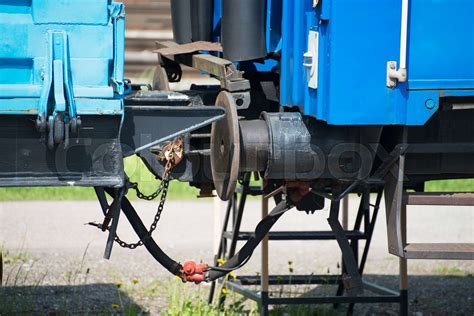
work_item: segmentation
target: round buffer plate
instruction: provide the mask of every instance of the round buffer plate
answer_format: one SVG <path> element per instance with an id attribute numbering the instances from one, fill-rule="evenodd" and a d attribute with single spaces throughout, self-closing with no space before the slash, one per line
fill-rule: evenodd
<path id="1" fill-rule="evenodd" d="M 226 112 L 226 116 L 222 119 L 212 124 L 211 141 L 211 166 L 213 181 L 218 195 L 221 199 L 226 201 L 231 198 L 235 190 L 239 172 L 240 158 L 240 138 L 238 118 L 235 101 L 231 94 L 223 90 L 218 96 L 216 101 L 216 105 L 225 108 Z"/>

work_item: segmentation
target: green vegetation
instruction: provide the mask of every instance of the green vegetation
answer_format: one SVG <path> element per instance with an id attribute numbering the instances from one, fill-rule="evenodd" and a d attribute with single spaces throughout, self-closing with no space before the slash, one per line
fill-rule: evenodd
<path id="1" fill-rule="evenodd" d="M 462 269 L 456 266 L 450 266 L 443 265 L 436 267 L 434 270 L 436 274 L 443 275 L 462 275 L 466 274 Z"/>
<path id="2" fill-rule="evenodd" d="M 29 188 L 0 188 L 0 201 L 39 200 L 95 200 L 95 194 L 93 188 L 85 187 L 35 187 Z M 149 171 L 138 157 L 136 156 L 125 159 L 125 169 L 127 174 L 132 182 L 138 182 L 140 190 L 146 194 L 152 193 L 158 187 L 159 183 Z M 431 192 L 438 191 L 446 191 L 469 192 L 474 191 L 474 179 L 463 179 L 461 180 L 453 180 L 431 181 L 426 184 L 426 190 Z M 199 194 L 198 189 L 191 187 L 188 183 L 184 183 L 177 181 L 171 181 L 168 195 L 169 199 L 190 199 L 194 198 Z M 131 199 L 136 199 L 135 193 L 131 192 L 127 195 Z M 257 184 L 255 180 L 252 180 L 252 185 Z"/>
<path id="3" fill-rule="evenodd" d="M 170 316 L 214 316 L 225 315 L 229 316 L 248 315 L 258 315 L 256 309 L 246 310 L 243 299 L 239 296 L 232 293 L 227 301 L 231 301 L 223 310 L 215 306 L 208 304 L 204 297 L 199 291 L 196 293 L 183 293 L 183 286 L 178 286 L 174 285 L 169 290 L 168 305 L 168 309 L 164 311 L 163 315 Z"/>
<path id="4" fill-rule="evenodd" d="M 425 187 L 426 191 L 433 192 L 474 192 L 474 179 L 462 179 L 460 180 L 449 180 L 431 181 L 426 183 Z"/>
<path id="5" fill-rule="evenodd" d="M 4 265 L 5 264 L 11 264 L 27 262 L 29 258 L 28 254 L 23 250 L 23 247 L 12 253 L 2 245 L 0 245 L 0 252 L 2 255 Z"/>
<path id="6" fill-rule="evenodd" d="M 29 188 L 0 188 L 0 201 L 38 200 L 96 200 L 94 188 L 84 187 L 35 187 Z M 125 169 L 127 174 L 132 182 L 138 182 L 140 190 L 146 194 L 150 194 L 155 191 L 159 183 L 147 169 L 138 157 L 134 157 L 136 156 L 125 159 Z M 168 195 L 169 199 L 190 199 L 198 196 L 198 189 L 191 187 L 186 183 L 182 183 L 177 181 L 171 181 Z M 128 197 L 132 199 L 136 199 L 134 192 L 129 192 Z"/>

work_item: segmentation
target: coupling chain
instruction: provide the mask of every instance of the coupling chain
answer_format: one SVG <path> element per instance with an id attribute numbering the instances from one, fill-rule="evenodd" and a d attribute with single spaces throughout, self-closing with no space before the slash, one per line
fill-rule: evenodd
<path id="1" fill-rule="evenodd" d="M 168 179 L 172 169 L 175 165 L 179 164 L 183 157 L 184 151 L 184 143 L 182 138 L 179 137 L 174 140 L 170 142 L 161 149 L 158 159 L 162 161 L 166 161 L 163 177 L 161 182 L 156 191 L 149 195 L 146 195 L 139 190 L 138 183 L 134 182 L 130 183 L 132 189 L 134 189 L 138 198 L 144 200 L 150 201 L 156 199 L 164 189 L 165 178 Z"/>
<path id="2" fill-rule="evenodd" d="M 165 173 L 162 180 L 160 187 L 162 187 L 162 192 L 160 202 L 158 206 L 156 214 L 148 232 L 147 236 L 146 236 L 135 243 L 128 243 L 120 239 L 119 236 L 115 233 L 114 241 L 124 248 L 135 249 L 140 246 L 144 246 L 144 241 L 152 236 L 152 234 L 156 228 L 161 216 L 162 211 L 163 211 L 167 196 L 169 184 L 169 173 Z"/>
<path id="3" fill-rule="evenodd" d="M 159 160 L 166 161 L 164 172 L 161 182 L 157 190 L 150 195 L 146 195 L 141 192 L 138 187 L 138 183 L 130 182 L 129 187 L 135 190 L 138 198 L 149 201 L 153 200 L 161 194 L 160 202 L 157 209 L 155 216 L 146 236 L 135 243 L 128 243 L 120 239 L 116 233 L 114 237 L 114 241 L 124 248 L 135 249 L 140 246 L 143 246 L 146 239 L 151 238 L 152 234 L 156 228 L 161 216 L 167 197 L 171 172 L 174 167 L 181 162 L 184 154 L 184 143 L 182 138 L 178 137 L 163 147 L 158 157 Z M 102 225 L 90 223 L 90 224 L 102 229 Z M 110 231 L 110 226 L 105 229 Z"/>
<path id="4" fill-rule="evenodd" d="M 156 191 L 149 195 L 146 195 L 139 190 L 137 182 L 131 182 L 130 184 L 130 188 L 134 189 L 136 192 L 136 196 L 140 199 L 148 201 L 151 201 L 155 199 L 160 195 L 163 190 L 164 186 L 164 178 L 163 178 L 160 184 L 156 190 Z"/>

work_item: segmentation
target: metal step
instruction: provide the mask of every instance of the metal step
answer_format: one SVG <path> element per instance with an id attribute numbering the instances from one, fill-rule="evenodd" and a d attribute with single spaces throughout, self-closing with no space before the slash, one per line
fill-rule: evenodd
<path id="1" fill-rule="evenodd" d="M 436 259 L 459 260 L 474 260 L 474 243 L 407 243 L 403 248 L 404 257 L 408 259 Z M 403 194 L 402 201 L 403 205 L 418 205 L 441 206 L 474 206 L 474 193 L 470 192 L 424 192 L 420 193 L 416 192 L 407 192 Z"/>
<path id="2" fill-rule="evenodd" d="M 461 260 L 474 260 L 474 243 L 410 243 L 405 246 L 404 250 L 405 258 L 410 259 L 438 259 Z"/>
<path id="3" fill-rule="evenodd" d="M 270 275 L 268 278 L 269 285 L 298 285 L 321 284 L 338 284 L 342 282 L 342 277 L 338 275 Z M 237 280 L 240 284 L 245 285 L 261 285 L 261 276 L 255 275 L 246 275 L 244 276 L 237 276 Z"/>
<path id="4" fill-rule="evenodd" d="M 274 232 L 269 232 L 268 236 L 269 240 L 336 240 L 335 234 L 331 231 L 272 231 Z M 353 239 L 362 240 L 367 238 L 366 234 L 360 231 L 346 231 L 345 233 L 348 239 L 353 240 Z M 255 234 L 252 232 L 240 232 L 237 237 L 238 240 L 248 240 Z M 232 232 L 226 231 L 228 232 L 224 232 L 224 237 L 230 239 L 232 238 Z"/>
<path id="5" fill-rule="evenodd" d="M 403 203 L 406 205 L 425 205 L 448 206 L 474 206 L 474 193 L 468 192 L 424 192 L 420 193 L 416 192 L 408 192 L 403 195 Z"/>
<path id="6" fill-rule="evenodd" d="M 258 196 L 263 194 L 263 190 L 262 190 L 261 186 L 249 186 L 247 189 L 247 194 L 251 195 L 252 196 Z M 236 190 L 237 193 L 243 193 L 243 188 L 242 186 L 238 186 Z"/>

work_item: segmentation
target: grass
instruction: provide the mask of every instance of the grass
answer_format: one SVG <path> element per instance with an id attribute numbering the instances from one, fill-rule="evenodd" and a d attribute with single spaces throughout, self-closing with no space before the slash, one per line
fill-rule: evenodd
<path id="1" fill-rule="evenodd" d="M 64 275 L 65 290 L 63 285 L 56 287 L 45 282 L 46 273 L 36 278 L 28 276 L 34 267 L 34 259 L 30 264 L 30 268 L 24 266 L 23 262 L 29 257 L 24 251 L 11 256 L 16 260 L 9 260 L 7 264 L 9 272 L 4 285 L 5 289 L 0 288 L 0 315 L 14 313 L 23 315 L 32 314 L 49 313 L 64 315 L 79 313 L 92 313 L 134 316 L 141 315 L 151 315 L 149 303 L 163 300 L 166 307 L 160 309 L 160 314 L 164 316 L 238 316 L 242 315 L 253 316 L 259 315 L 259 308 L 256 303 L 224 288 L 222 292 L 226 297 L 226 304 L 222 308 L 207 303 L 208 287 L 185 284 L 178 280 L 172 279 L 161 280 L 155 279 L 149 279 L 143 282 L 136 278 L 124 279 L 109 283 L 107 298 L 102 297 L 103 301 L 97 305 L 97 299 L 93 302 L 89 300 L 96 295 L 94 291 L 98 291 L 88 278 L 90 271 L 85 261 L 88 249 L 87 247 L 79 261 Z M 302 305 L 298 306 L 275 306 L 270 312 L 271 316 L 328 315 L 340 315 L 330 306 L 315 306 Z M 54 301 L 41 301 L 43 296 L 53 291 L 57 291 Z M 91 293 L 84 293 L 84 288 Z M 6 249 L 2 249 L 5 253 L 9 253 Z"/>
<path id="2" fill-rule="evenodd" d="M 2 245 L 0 245 L 0 252 L 2 255 L 4 264 L 13 264 L 26 262 L 30 259 L 28 255 L 23 249 L 19 249 L 13 253 L 8 250 Z"/>
<path id="3" fill-rule="evenodd" d="M 258 314 L 255 308 L 248 310 L 245 308 L 244 301 L 239 295 L 228 295 L 234 297 L 229 297 L 231 302 L 222 309 L 212 305 L 208 304 L 200 290 L 193 293 L 185 293 L 182 286 L 173 285 L 169 290 L 168 303 L 168 308 L 162 314 L 166 316 L 215 316 L 224 315 L 228 316 L 249 315 L 258 315 Z"/>
<path id="4" fill-rule="evenodd" d="M 467 274 L 463 270 L 456 266 L 449 266 L 441 265 L 443 266 L 439 266 L 434 269 L 435 273 L 439 275 L 462 275 Z"/>
<path id="5" fill-rule="evenodd" d="M 426 183 L 425 187 L 426 191 L 431 192 L 474 192 L 474 179 L 461 179 L 459 180 L 450 180 L 430 181 Z"/>
<path id="6" fill-rule="evenodd" d="M 0 188 L 0 201 L 36 200 L 95 200 L 96 198 L 93 188 L 87 187 L 24 187 L 20 188 Z M 125 170 L 131 181 L 139 183 L 139 187 L 142 192 L 146 194 L 152 193 L 160 183 L 154 177 L 146 168 L 139 158 L 135 156 L 125 159 Z M 168 195 L 169 199 L 192 199 L 198 195 L 198 189 L 189 186 L 189 184 L 176 181 L 171 181 Z M 132 192 L 127 196 L 132 199 L 136 199 L 136 195 Z"/>
<path id="7" fill-rule="evenodd" d="M 85 187 L 29 187 L 27 188 L 0 188 L 0 201 L 39 200 L 96 200 L 93 188 Z M 125 169 L 127 174 L 133 182 L 138 182 L 140 190 L 146 194 L 152 193 L 157 187 L 159 183 L 147 169 L 138 157 L 130 157 L 125 160 Z M 451 180 L 431 181 L 426 183 L 426 191 L 430 192 L 445 192 L 449 191 L 466 192 L 474 192 L 474 179 L 463 179 L 461 180 Z M 185 199 L 193 199 L 199 194 L 198 189 L 192 187 L 187 183 L 176 181 L 171 181 L 168 196 L 170 200 Z M 131 199 L 136 199 L 136 195 L 132 192 L 127 196 Z"/>
<path id="8" fill-rule="evenodd" d="M 107 288 L 94 288 L 94 284 L 87 277 L 90 271 L 85 260 L 88 250 L 88 246 L 78 262 L 72 265 L 66 281 L 66 289 L 54 286 L 45 281 L 44 275 L 33 274 L 36 278 L 29 278 L 28 274 L 34 267 L 32 262 L 29 268 L 25 268 L 22 261 L 29 256 L 23 251 L 19 254 L 13 254 L 11 258 L 18 258 L 8 263 L 10 273 L 4 289 L 0 288 L 0 315 L 7 315 L 15 313 L 19 315 L 42 314 L 53 314 L 58 315 L 81 314 L 122 315 L 130 316 L 149 315 L 158 312 L 164 316 L 237 316 L 244 315 L 253 316 L 259 315 L 259 308 L 256 303 L 246 300 L 240 295 L 230 291 L 225 293 L 226 297 L 226 305 L 222 308 L 207 303 L 208 287 L 182 283 L 178 280 L 172 279 L 161 280 L 153 278 L 142 282 L 136 278 L 129 278 L 106 284 Z M 333 309 L 331 304 L 324 305 L 304 305 L 274 306 L 270 311 L 271 316 L 288 316 L 311 315 L 324 316 L 335 315 L 343 315 L 344 309 L 338 310 Z M 461 273 L 460 269 L 454 266 L 440 266 L 435 269 L 437 274 L 448 275 Z M 299 290 L 293 290 L 282 294 L 272 290 L 272 297 L 292 297 L 302 295 Z M 164 301 L 150 311 L 150 302 Z M 289 273 L 293 273 L 291 260 L 288 264 Z M 49 296 L 54 292 L 54 299 L 44 297 Z M 432 309 L 437 308 L 434 304 Z M 303 291 L 308 292 L 309 288 Z M 9 252 L 3 248 L 4 252 Z M 117 280 L 117 276 L 112 277 Z"/>

